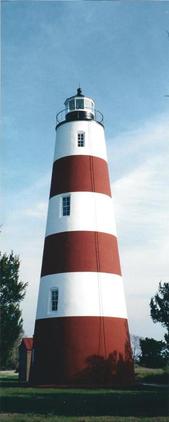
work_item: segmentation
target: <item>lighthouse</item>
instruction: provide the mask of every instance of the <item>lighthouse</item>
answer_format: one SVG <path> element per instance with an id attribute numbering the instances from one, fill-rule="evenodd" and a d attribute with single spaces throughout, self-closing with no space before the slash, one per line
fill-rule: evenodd
<path id="1" fill-rule="evenodd" d="M 52 174 L 44 248 L 36 318 L 33 342 L 31 373 L 31 382 L 38 384 L 100 386 L 123 385 L 131 383 L 133 379 L 133 367 L 127 316 L 117 239 L 110 185 L 104 130 L 103 117 L 101 113 L 96 111 L 93 99 L 82 94 L 82 90 L 78 87 L 77 94 L 66 99 L 64 111 L 57 114 L 56 135 L 56 141 Z"/>

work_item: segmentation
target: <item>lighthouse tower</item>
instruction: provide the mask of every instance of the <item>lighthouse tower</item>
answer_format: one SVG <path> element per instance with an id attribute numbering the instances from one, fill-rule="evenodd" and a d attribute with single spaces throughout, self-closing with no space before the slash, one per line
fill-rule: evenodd
<path id="1" fill-rule="evenodd" d="M 57 116 L 56 135 L 56 141 L 45 239 L 38 302 L 33 344 L 31 376 L 32 382 L 40 384 L 71 385 L 120 385 L 129 384 L 133 378 L 133 371 L 131 351 L 125 302 L 119 257 L 108 170 L 103 121 L 101 113 L 96 112 L 94 102 L 91 98 L 84 96 L 79 88 L 76 95 L 65 100 L 64 118 L 60 112 Z"/>

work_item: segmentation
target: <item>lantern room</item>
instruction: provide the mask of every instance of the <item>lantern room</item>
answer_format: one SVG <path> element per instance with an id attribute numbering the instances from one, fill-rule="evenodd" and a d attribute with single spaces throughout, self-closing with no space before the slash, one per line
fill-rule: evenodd
<path id="1" fill-rule="evenodd" d="M 74 96 L 67 98 L 65 102 L 65 106 L 66 120 L 73 120 L 78 118 L 82 118 L 89 119 L 89 120 L 94 119 L 95 115 L 95 104 L 94 102 L 91 98 L 83 96 L 81 88 L 77 88 L 77 94 Z"/>
<path id="2" fill-rule="evenodd" d="M 56 116 L 56 127 L 61 124 L 62 124 L 66 121 L 88 120 L 94 120 L 101 124 L 103 127 L 103 116 L 101 112 L 95 109 L 95 103 L 92 98 L 84 96 L 82 93 L 81 87 L 77 89 L 77 94 L 66 99 L 65 104 L 64 102 L 65 107 L 63 111 L 62 109 Z"/>

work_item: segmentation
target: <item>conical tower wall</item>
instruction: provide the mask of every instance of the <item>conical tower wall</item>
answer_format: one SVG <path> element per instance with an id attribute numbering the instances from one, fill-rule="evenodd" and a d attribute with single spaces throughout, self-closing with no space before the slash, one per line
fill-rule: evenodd
<path id="1" fill-rule="evenodd" d="M 92 119 L 82 120 L 64 121 L 56 127 L 56 143 L 52 175 L 42 267 L 34 336 L 34 345 L 32 365 L 32 379 L 35 383 L 70 385 L 78 384 L 87 385 L 100 385 L 125 384 L 131 382 L 133 377 L 132 360 L 122 276 L 121 272 L 113 207 L 111 195 L 104 130 L 103 125 Z M 51 299 L 53 290 L 55 294 L 56 309 L 52 310 Z"/>

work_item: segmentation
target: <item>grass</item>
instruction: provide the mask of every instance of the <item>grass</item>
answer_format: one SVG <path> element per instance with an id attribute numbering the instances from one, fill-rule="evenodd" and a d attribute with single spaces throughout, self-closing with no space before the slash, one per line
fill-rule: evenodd
<path id="1" fill-rule="evenodd" d="M 17 414 L 11 415 L 5 414 L 1 414 L 1 422 L 71 422 L 124 422 L 168 422 L 168 417 L 154 417 L 156 418 L 148 417 L 116 417 L 112 416 L 94 417 L 61 417 L 49 415 L 45 416 L 33 415 L 27 415 L 23 414 L 21 415 Z"/>
<path id="2" fill-rule="evenodd" d="M 141 386 L 141 385 L 128 389 L 119 390 L 107 389 L 80 389 L 36 388 L 19 386 L 16 373 L 6 372 L 0 373 L 1 383 L 1 409 L 0 422 L 45 422 L 73 421 L 80 422 L 134 422 L 138 421 L 143 422 L 168 422 L 168 387 L 161 385 L 157 386 L 147 385 Z M 159 370 L 152 373 L 147 369 L 138 368 L 137 371 L 137 379 L 145 380 L 147 376 L 164 375 Z"/>
<path id="3" fill-rule="evenodd" d="M 136 381 L 139 382 L 149 383 L 160 384 L 164 384 L 169 385 L 169 374 L 168 369 L 156 368 L 147 368 L 136 365 L 135 367 L 135 371 Z"/>

